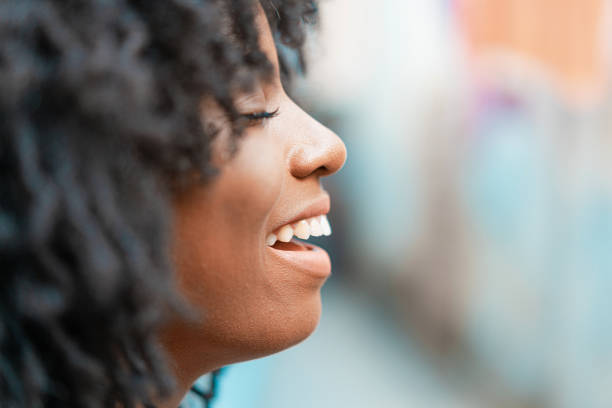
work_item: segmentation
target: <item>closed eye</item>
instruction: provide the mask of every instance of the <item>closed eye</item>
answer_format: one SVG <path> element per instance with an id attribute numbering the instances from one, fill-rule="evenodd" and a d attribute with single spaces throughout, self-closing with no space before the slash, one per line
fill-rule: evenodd
<path id="1" fill-rule="evenodd" d="M 247 126 L 253 126 L 261 124 L 266 120 L 276 117 L 280 113 L 278 108 L 271 112 L 266 111 L 249 113 L 241 115 L 248 120 Z"/>

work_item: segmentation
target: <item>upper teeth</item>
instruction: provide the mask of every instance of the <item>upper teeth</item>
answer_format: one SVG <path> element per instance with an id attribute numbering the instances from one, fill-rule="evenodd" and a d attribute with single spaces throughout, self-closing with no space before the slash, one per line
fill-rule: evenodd
<path id="1" fill-rule="evenodd" d="M 286 225 L 282 227 L 275 233 L 270 234 L 266 239 L 266 244 L 269 246 L 273 246 L 277 241 L 290 242 L 294 235 L 299 238 L 305 240 L 312 236 L 317 237 L 323 235 L 330 236 L 332 232 L 331 227 L 326 215 L 321 215 L 299 221 L 295 223 Z"/>

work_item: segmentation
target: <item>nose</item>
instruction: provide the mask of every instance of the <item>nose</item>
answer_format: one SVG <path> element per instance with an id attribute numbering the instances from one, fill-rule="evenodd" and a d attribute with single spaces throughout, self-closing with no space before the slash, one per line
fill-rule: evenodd
<path id="1" fill-rule="evenodd" d="M 340 138 L 333 132 L 324 126 L 306 113 L 301 111 L 301 120 L 304 125 L 297 127 L 302 134 L 295 138 L 296 142 L 291 148 L 289 163 L 291 174 L 297 178 L 304 178 L 314 175 L 321 177 L 327 176 L 335 173 L 341 169 L 346 160 L 346 147 Z"/>

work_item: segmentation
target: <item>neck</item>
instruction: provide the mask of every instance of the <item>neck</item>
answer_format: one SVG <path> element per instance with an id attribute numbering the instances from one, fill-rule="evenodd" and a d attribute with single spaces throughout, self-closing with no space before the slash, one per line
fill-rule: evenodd
<path id="1" fill-rule="evenodd" d="M 172 343 L 165 342 L 166 349 L 169 355 L 170 367 L 174 375 L 176 383 L 173 395 L 156 405 L 160 408 L 176 408 L 189 391 L 193 384 L 198 378 L 221 367 L 206 361 L 201 355 L 194 355 L 196 348 L 188 347 L 173 347 Z"/>

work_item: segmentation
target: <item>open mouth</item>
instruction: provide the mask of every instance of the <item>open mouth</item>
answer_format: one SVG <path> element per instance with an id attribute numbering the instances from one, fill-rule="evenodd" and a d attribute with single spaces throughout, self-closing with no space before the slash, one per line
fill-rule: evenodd
<path id="1" fill-rule="evenodd" d="M 321 215 L 301 220 L 297 222 L 285 225 L 267 237 L 266 241 L 267 247 L 271 250 L 270 255 L 292 269 L 305 271 L 311 276 L 315 278 L 317 283 L 315 286 L 319 288 L 321 284 L 331 273 L 331 265 L 329 257 L 325 250 L 317 246 L 303 241 L 313 236 L 315 237 L 322 236 L 327 236 L 331 235 L 331 227 L 325 215 Z"/>
<path id="2" fill-rule="evenodd" d="M 277 241 L 271 248 L 282 251 L 314 251 L 318 249 L 318 247 L 309 243 L 300 240 L 295 238 L 288 242 Z"/>
<path id="3" fill-rule="evenodd" d="M 292 270 L 303 271 L 316 279 L 316 287 L 319 288 L 321 284 L 331 273 L 331 265 L 329 257 L 325 250 L 317 246 L 294 238 L 287 242 L 283 242 L 278 240 L 272 245 L 268 247 L 269 254 L 275 259 Z"/>

